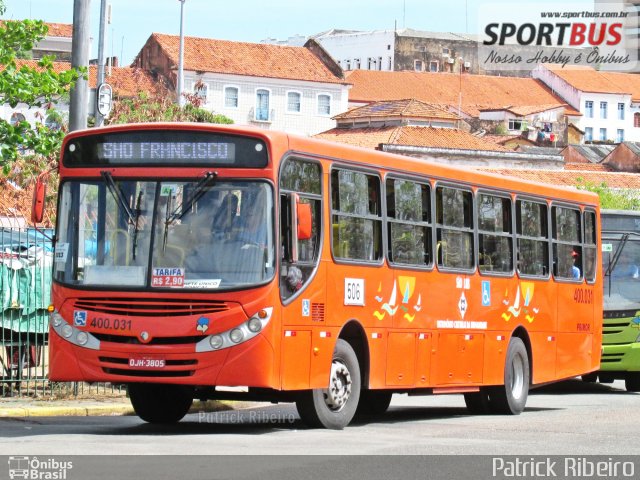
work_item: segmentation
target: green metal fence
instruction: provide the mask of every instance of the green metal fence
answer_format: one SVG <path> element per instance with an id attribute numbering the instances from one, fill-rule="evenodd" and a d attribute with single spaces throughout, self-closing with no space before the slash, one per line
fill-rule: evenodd
<path id="1" fill-rule="evenodd" d="M 32 396 L 43 397 L 91 394 L 112 393 L 117 390 L 108 385 L 89 386 L 85 384 L 71 383 L 53 383 L 48 381 L 48 313 L 47 308 L 51 302 L 51 288 L 53 257 L 53 250 L 50 238 L 52 232 L 43 233 L 32 228 L 0 227 L 0 396 Z"/>

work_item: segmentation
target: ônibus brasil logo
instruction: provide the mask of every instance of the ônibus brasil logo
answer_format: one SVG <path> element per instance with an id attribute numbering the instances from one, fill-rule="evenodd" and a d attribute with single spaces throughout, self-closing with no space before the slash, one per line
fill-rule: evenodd
<path id="1" fill-rule="evenodd" d="M 72 470 L 73 466 L 71 461 L 62 461 L 51 458 L 42 459 L 44 458 L 22 456 L 10 456 L 8 460 L 8 473 L 11 480 L 17 479 L 40 480 L 68 480 L 68 470 Z"/>
<path id="2" fill-rule="evenodd" d="M 638 17 L 630 12 L 622 1 L 596 2 L 589 9 L 583 4 L 525 4 L 518 2 L 492 7 L 485 4 L 479 13 L 481 33 L 478 45 L 480 66 L 487 70 L 531 70 L 539 64 L 549 63 L 560 64 L 564 67 L 571 65 L 589 66 L 605 70 L 633 71 L 637 69 L 638 49 L 638 36 L 627 33 L 638 27 Z"/>

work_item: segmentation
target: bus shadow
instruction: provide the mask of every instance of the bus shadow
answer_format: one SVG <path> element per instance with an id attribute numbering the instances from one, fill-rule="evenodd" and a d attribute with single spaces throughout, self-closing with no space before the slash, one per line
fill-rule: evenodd
<path id="1" fill-rule="evenodd" d="M 602 395 L 634 394 L 634 392 L 627 392 L 622 382 L 616 382 L 612 384 L 606 384 L 594 382 L 586 382 L 579 379 L 572 379 L 564 381 L 550 384 L 535 388 L 530 391 L 530 395 L 538 395 L 542 394 L 549 395 L 588 394 Z"/>

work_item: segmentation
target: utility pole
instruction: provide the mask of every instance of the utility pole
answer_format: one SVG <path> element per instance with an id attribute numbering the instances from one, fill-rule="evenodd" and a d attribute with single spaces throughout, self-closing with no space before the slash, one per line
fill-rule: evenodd
<path id="1" fill-rule="evenodd" d="M 89 58 L 90 30 L 90 0 L 74 0 L 72 45 L 72 67 L 84 67 L 88 68 Z M 80 77 L 70 92 L 70 106 L 69 129 L 71 131 L 87 128 L 88 90 L 88 81 Z"/>
<path id="2" fill-rule="evenodd" d="M 180 107 L 184 106 L 183 88 L 184 76 L 184 4 L 186 0 L 179 0 L 181 4 L 180 17 L 180 30 L 179 53 L 178 80 L 177 78 L 177 96 L 178 104 Z"/>
<path id="3" fill-rule="evenodd" d="M 107 19 L 107 0 L 101 0 L 100 17 L 98 52 L 98 64 L 96 88 L 96 103 L 99 101 L 98 96 L 98 90 L 105 80 L 105 62 L 104 57 L 105 39 L 105 35 Z M 102 126 L 104 122 L 104 117 L 94 104 L 95 112 L 95 126 L 98 127 Z"/>

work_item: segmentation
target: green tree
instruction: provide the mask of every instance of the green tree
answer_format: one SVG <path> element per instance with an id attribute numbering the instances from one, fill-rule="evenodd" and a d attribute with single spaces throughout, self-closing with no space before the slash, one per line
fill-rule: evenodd
<path id="1" fill-rule="evenodd" d="M 601 208 L 605 209 L 626 210 L 640 210 L 640 196 L 633 191 L 614 190 L 607 186 L 605 182 L 598 184 L 585 181 L 581 176 L 577 180 L 577 189 L 586 190 L 598 194 L 601 204 Z"/>
<path id="2" fill-rule="evenodd" d="M 232 124 L 232 120 L 221 114 L 216 114 L 201 108 L 201 98 L 194 94 L 185 94 L 187 103 L 181 108 L 162 85 L 158 84 L 155 90 L 151 92 L 140 92 L 136 98 L 115 98 L 113 109 L 108 119 L 105 120 L 105 124 L 111 124 L 155 122 L 188 122 Z"/>
<path id="3" fill-rule="evenodd" d="M 39 61 L 36 68 L 23 65 L 18 67 L 16 59 L 26 57 L 36 43 L 46 35 L 48 28 L 41 20 L 25 20 L 23 21 L 4 21 L 0 26 L 0 104 L 7 104 L 13 108 L 20 104 L 48 109 L 60 99 L 83 73 L 75 69 L 71 69 L 57 73 L 54 69 L 53 57 L 46 57 Z M 53 159 L 59 150 L 64 133 L 63 129 L 51 129 L 40 123 L 31 124 L 26 121 L 9 122 L 0 118 L 0 161 L 5 175 L 10 172 L 21 150 L 33 152 L 38 156 Z M 6 11 L 4 0 L 0 0 L 0 16 Z"/>

